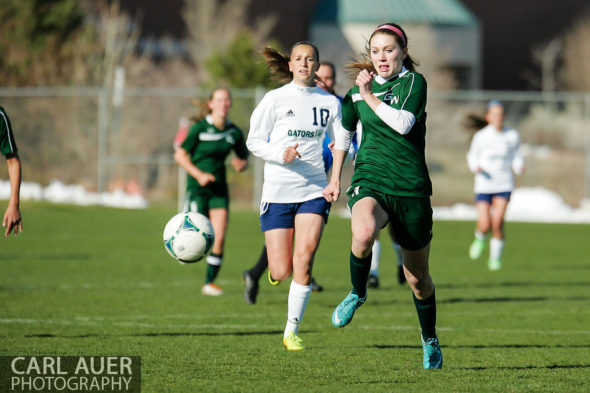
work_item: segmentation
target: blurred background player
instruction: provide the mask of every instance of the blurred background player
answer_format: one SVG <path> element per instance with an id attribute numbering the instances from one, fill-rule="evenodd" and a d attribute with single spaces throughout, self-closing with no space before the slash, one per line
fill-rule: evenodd
<path id="1" fill-rule="evenodd" d="M 298 42 L 292 47 L 290 57 L 268 47 L 262 52 L 275 78 L 288 83 L 267 93 L 256 107 L 251 117 L 247 146 L 254 155 L 264 160 L 264 179 L 260 211 L 261 230 L 265 233 L 268 262 L 268 280 L 273 285 L 277 285 L 293 274 L 288 297 L 287 321 L 283 336 L 283 344 L 288 351 L 297 351 L 305 348 L 297 333 L 312 290 L 311 281 L 314 259 L 329 212 L 331 204 L 323 197 L 322 190 L 328 184 L 322 157 L 322 144 L 325 132 L 332 133 L 334 123 L 340 123 L 340 100 L 316 86 L 316 72 L 319 66 L 319 51 L 311 42 Z"/>
<path id="2" fill-rule="evenodd" d="M 467 156 L 467 161 L 470 169 L 475 175 L 474 189 L 477 218 L 475 237 L 469 249 L 469 255 L 472 260 L 478 259 L 482 254 L 485 248 L 487 236 L 491 228 L 492 236 L 489 242 L 489 253 L 488 268 L 493 271 L 501 269 L 502 265 L 501 258 L 504 245 L 504 234 L 503 227 L 505 214 L 511 193 L 514 188 L 514 179 L 513 172 L 520 175 L 524 170 L 524 161 L 519 151 L 519 135 L 518 131 L 504 126 L 504 104 L 496 99 L 488 102 L 485 120 L 472 115 L 468 119 L 468 125 L 475 129 L 485 126 L 474 134 Z"/>
<path id="3" fill-rule="evenodd" d="M 371 265 L 369 275 L 367 282 L 367 286 L 374 289 L 379 288 L 380 284 L 379 277 L 379 269 L 381 253 L 381 243 L 378 237 L 374 243 L 372 249 L 372 254 Z M 396 256 L 397 264 L 397 280 L 400 285 L 403 285 L 406 281 L 405 275 L 403 269 L 401 246 L 395 242 L 395 235 L 392 226 L 388 225 L 387 231 L 390 238 L 392 247 Z"/>
<path id="4" fill-rule="evenodd" d="M 373 243 L 381 229 L 389 222 L 402 249 L 404 271 L 412 293 L 421 329 L 421 339 L 423 350 L 423 365 L 425 369 L 442 369 L 443 359 L 436 331 L 436 307 L 434 283 L 429 273 L 429 255 L 432 236 L 432 210 L 430 200 L 432 189 L 425 158 L 426 108 L 426 80 L 415 69 L 416 64 L 408 53 L 407 36 L 399 24 L 387 23 L 377 27 L 370 36 L 367 47 L 368 51 L 360 60 L 349 65 L 356 75 L 356 85 L 349 90 L 342 103 L 342 132 L 337 133 L 331 181 L 322 194 L 330 201 L 336 201 L 340 194 L 341 167 L 359 120 L 363 127 L 362 142 L 358 152 L 351 184 L 347 191 L 351 213 L 352 240 L 349 264 L 352 290 L 334 310 L 331 321 L 335 327 L 344 327 L 350 323 L 356 311 L 367 299 L 367 284 L 370 268 Z"/>
<path id="5" fill-rule="evenodd" d="M 248 152 L 242 131 L 228 120 L 228 114 L 232 105 L 231 95 L 227 88 L 216 88 L 212 92 L 206 106 L 202 105 L 201 113 L 194 118 L 194 123 L 183 140 L 176 149 L 174 156 L 175 160 L 187 173 L 186 199 L 184 210 L 197 212 L 209 217 L 216 235 L 211 254 L 207 258 L 207 269 L 205 283 L 202 287 L 202 295 L 218 296 L 223 293 L 222 289 L 214 283 L 222 264 L 226 230 L 228 225 L 229 195 L 226 175 L 225 158 L 233 151 L 236 156 L 232 158 L 231 165 L 238 172 L 245 170 L 248 164 Z M 207 113 L 203 119 L 202 113 Z"/>
<path id="6" fill-rule="evenodd" d="M 8 236 L 14 229 L 14 235 L 23 230 L 21 213 L 20 212 L 20 196 L 21 174 L 21 163 L 17 151 L 17 147 L 14 138 L 13 132 L 9 118 L 3 107 L 0 106 L 0 151 L 6 158 L 8 173 L 11 189 L 8 206 L 4 214 L 2 224 L 5 229 L 5 236 Z"/>
<path id="7" fill-rule="evenodd" d="M 251 268 L 242 272 L 242 278 L 245 285 L 244 296 L 244 300 L 249 304 L 255 304 L 259 289 L 259 282 L 260 278 L 264 273 L 268 265 L 267 251 L 265 246 L 264 246 L 257 263 Z M 333 64 L 329 62 L 322 62 L 316 72 L 316 84 L 324 90 L 331 94 L 335 95 L 340 101 L 343 99 L 334 92 L 334 87 L 336 80 L 335 68 Z M 331 140 L 328 134 L 325 134 L 322 146 L 322 156 L 324 163 L 324 167 L 326 172 L 332 167 L 332 152 L 330 146 Z M 315 281 L 313 276 L 311 282 L 312 291 L 317 292 L 323 291 L 323 287 Z M 355 141 L 353 145 L 357 146 Z"/>

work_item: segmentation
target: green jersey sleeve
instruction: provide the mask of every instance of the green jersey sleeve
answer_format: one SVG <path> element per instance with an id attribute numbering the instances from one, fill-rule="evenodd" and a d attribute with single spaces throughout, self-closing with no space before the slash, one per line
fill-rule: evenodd
<path id="1" fill-rule="evenodd" d="M 242 159 L 247 159 L 249 154 L 249 152 L 246 145 L 244 136 L 242 132 L 238 129 L 236 127 L 236 135 L 235 142 L 232 148 L 237 157 L 241 158 Z"/>
<path id="2" fill-rule="evenodd" d="M 11 125 L 8 116 L 4 110 L 4 108 L 0 107 L 0 153 L 5 156 L 10 157 L 17 153 L 17 149 L 13 134 Z"/>
<path id="3" fill-rule="evenodd" d="M 181 145 L 181 147 L 189 153 L 191 156 L 195 150 L 197 145 L 199 141 L 199 133 L 201 129 L 200 123 L 196 123 L 191 126 L 187 135 L 187 136 Z"/>
<path id="4" fill-rule="evenodd" d="M 352 97 L 353 93 L 353 89 L 350 89 L 344 98 L 342 102 L 342 125 L 346 130 L 351 131 L 355 131 L 358 123 L 359 117 L 358 113 L 353 101 Z"/>
<path id="5" fill-rule="evenodd" d="M 426 103 L 426 82 L 423 76 L 417 73 L 410 73 L 404 80 L 404 82 L 400 96 L 401 107 L 400 109 L 408 111 L 415 115 L 416 119 L 420 119 L 424 115 Z"/>

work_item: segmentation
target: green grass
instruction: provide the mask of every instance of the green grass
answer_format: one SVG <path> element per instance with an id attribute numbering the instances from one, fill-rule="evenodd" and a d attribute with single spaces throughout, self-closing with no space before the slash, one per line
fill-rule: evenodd
<path id="1" fill-rule="evenodd" d="M 431 257 L 431 272 L 437 286 L 438 329 L 445 360 L 444 370 L 422 370 L 418 322 L 409 289 L 396 284 L 393 251 L 384 241 L 381 265 L 382 288 L 370 291 L 368 300 L 345 330 L 331 327 L 331 312 L 349 289 L 348 257 L 350 244 L 349 221 L 332 215 L 316 258 L 314 276 L 326 289 L 310 299 L 300 333 L 307 350 L 290 354 L 280 345 L 286 317 L 287 282 L 275 288 L 262 281 L 258 305 L 250 306 L 243 303 L 240 273 L 257 259 L 263 242 L 255 212 L 232 212 L 223 268 L 218 281 L 226 293 L 220 298 L 205 298 L 199 294 L 205 271 L 205 263 L 181 266 L 167 255 L 160 240 L 165 221 L 174 214 L 173 208 L 154 208 L 138 211 L 30 203 L 24 204 L 25 232 L 16 238 L 0 239 L 0 355 L 141 355 L 143 392 L 427 392 L 586 392 L 590 365 L 590 228 L 586 225 L 562 225 L 506 223 L 507 238 L 503 270 L 489 273 L 483 260 L 474 263 L 466 257 L 473 230 L 472 222 L 436 222 Z"/>

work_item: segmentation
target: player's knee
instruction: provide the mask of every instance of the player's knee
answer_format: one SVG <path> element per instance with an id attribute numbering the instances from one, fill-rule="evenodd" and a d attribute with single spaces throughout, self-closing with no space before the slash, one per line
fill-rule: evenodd
<path id="1" fill-rule="evenodd" d="M 431 279 L 428 274 L 423 275 L 419 274 L 406 274 L 406 279 L 408 284 L 412 289 L 417 297 L 420 298 L 428 297 L 432 293 L 433 289 L 433 284 Z"/>
<path id="2" fill-rule="evenodd" d="M 353 230 L 353 239 L 352 241 L 355 246 L 355 248 L 361 250 L 365 251 L 371 249 L 374 241 L 374 237 L 373 228 L 366 226 L 359 226 Z"/>
<path id="3" fill-rule="evenodd" d="M 292 271 L 290 266 L 278 266 L 271 269 L 271 275 L 272 279 L 280 281 L 284 281 L 285 280 L 291 275 Z"/>

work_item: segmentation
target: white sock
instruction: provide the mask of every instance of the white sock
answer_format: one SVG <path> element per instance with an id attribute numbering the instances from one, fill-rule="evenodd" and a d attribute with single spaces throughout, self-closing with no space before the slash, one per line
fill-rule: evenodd
<path id="1" fill-rule="evenodd" d="M 288 299 L 288 318 L 284 333 L 284 337 L 287 337 L 290 331 L 297 335 L 299 324 L 303 318 L 306 307 L 312 290 L 310 285 L 301 285 L 292 280 L 290 287 Z"/>
<path id="2" fill-rule="evenodd" d="M 486 235 L 485 234 L 481 232 L 476 230 L 475 233 L 475 237 L 480 240 L 484 240 L 486 239 Z"/>
<path id="3" fill-rule="evenodd" d="M 379 264 L 381 251 L 381 247 L 379 239 L 375 239 L 372 249 L 372 257 L 370 271 L 370 275 L 378 276 L 379 272 Z"/>
<path id="4" fill-rule="evenodd" d="M 490 259 L 501 259 L 503 249 L 504 245 L 504 240 L 493 237 L 490 240 Z"/>
<path id="5" fill-rule="evenodd" d="M 395 242 L 392 242 L 392 246 L 395 252 L 396 253 L 398 266 L 401 266 L 403 263 L 401 250 L 401 246 Z"/>
<path id="6" fill-rule="evenodd" d="M 215 266 L 221 266 L 222 264 L 222 258 L 218 256 L 214 255 L 208 255 L 206 258 L 206 260 L 207 264 Z"/>

